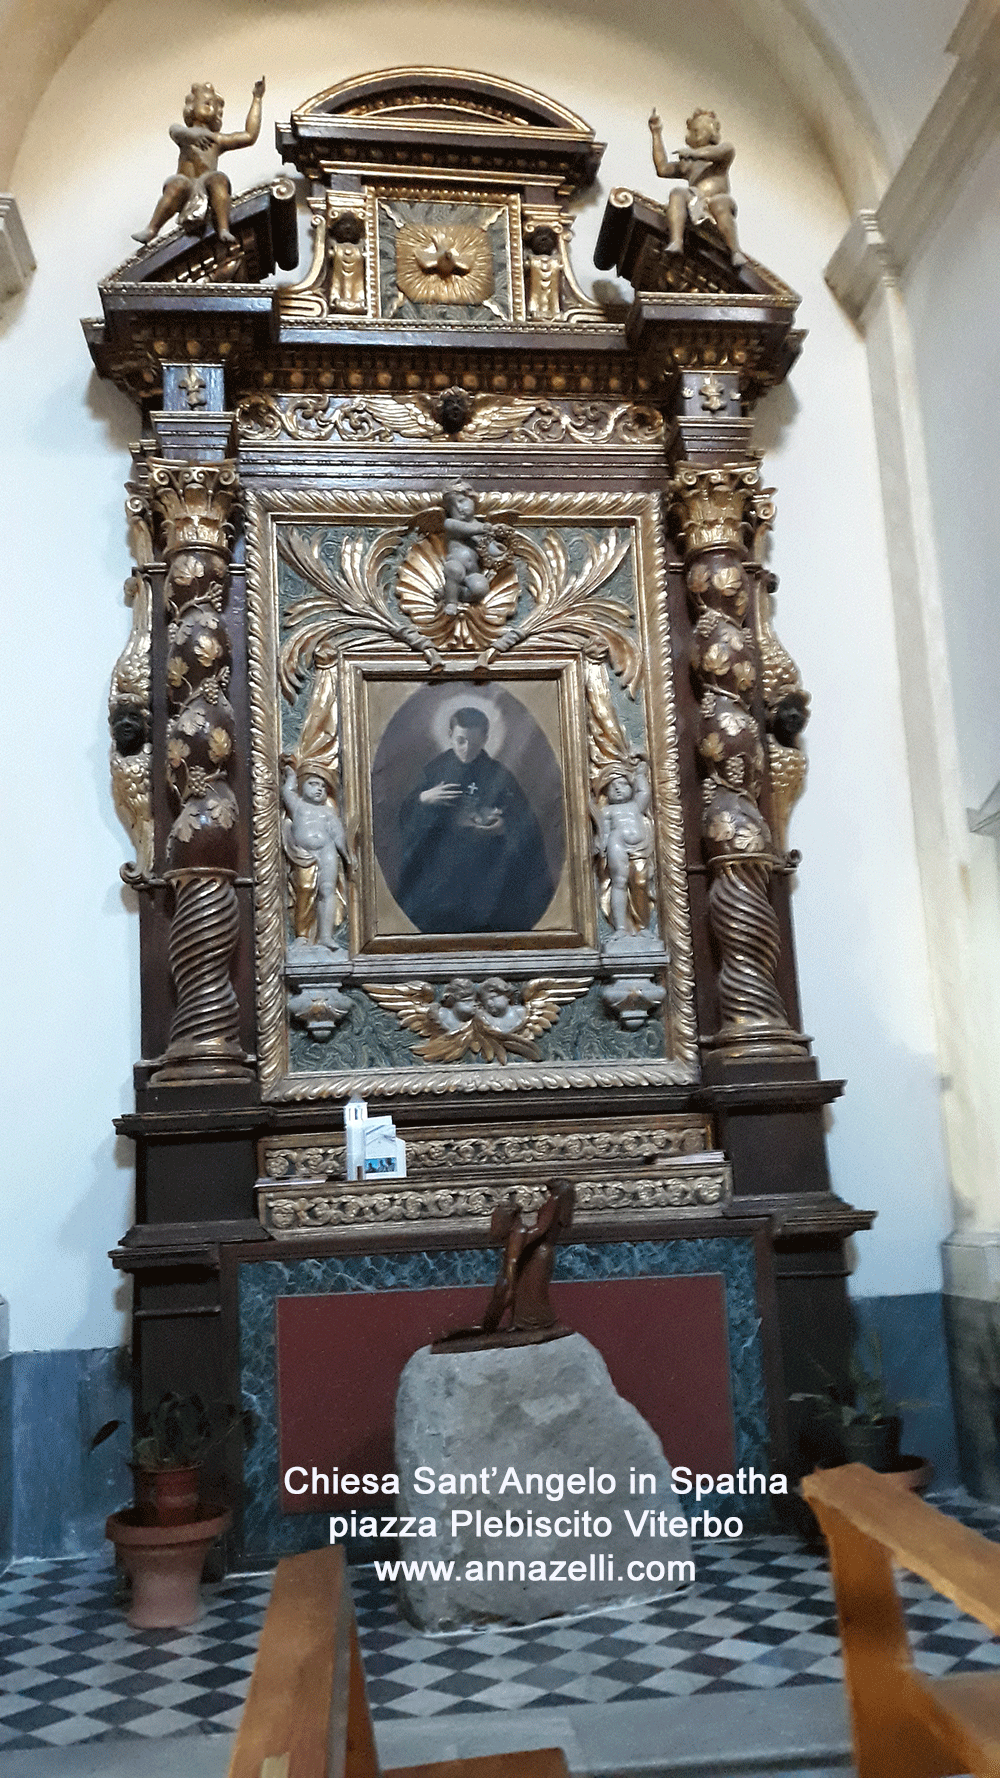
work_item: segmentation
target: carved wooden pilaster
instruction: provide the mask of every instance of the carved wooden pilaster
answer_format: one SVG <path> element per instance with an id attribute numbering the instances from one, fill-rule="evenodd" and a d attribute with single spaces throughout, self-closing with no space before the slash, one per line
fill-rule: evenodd
<path id="1" fill-rule="evenodd" d="M 751 617 L 751 580 L 744 567 L 753 531 L 772 514 L 756 463 L 709 468 L 682 462 L 676 466 L 671 489 L 676 527 L 684 549 L 686 586 L 695 618 L 693 663 L 702 694 L 698 749 L 703 777 L 702 842 L 710 873 L 709 918 L 717 956 L 720 1026 L 708 1041 L 710 1048 L 731 1060 L 807 1054 L 806 1040 L 792 1029 L 776 981 L 780 944 L 778 921 L 769 899 L 769 883 L 776 861 L 771 833 L 759 806 L 765 767 L 764 747 L 752 704 L 758 673 Z"/>
<path id="2" fill-rule="evenodd" d="M 239 935 L 240 916 L 235 887 L 238 853 L 238 807 L 233 789 L 235 720 L 228 694 L 233 656 L 225 616 L 230 580 L 229 516 L 238 492 L 236 467 L 231 461 L 196 464 L 150 459 L 148 466 L 148 493 L 159 522 L 167 570 L 164 593 L 168 619 L 166 772 L 178 811 L 167 838 L 165 879 L 175 892 L 168 950 L 176 1000 L 165 1058 L 153 1079 L 158 1085 L 247 1078 L 249 1072 L 239 1039 L 239 1008 L 230 973 Z"/>
<path id="3" fill-rule="evenodd" d="M 152 560 L 152 516 L 141 487 L 133 481 L 127 485 L 126 509 L 130 546 L 137 570 L 125 581 L 124 594 L 132 613 L 131 633 L 112 671 L 108 715 L 111 734 L 110 771 L 115 807 L 135 846 L 136 858 L 121 867 L 121 878 L 131 886 L 141 887 L 153 873 L 154 831 L 152 807 L 151 673 L 152 586 L 146 571 Z"/>

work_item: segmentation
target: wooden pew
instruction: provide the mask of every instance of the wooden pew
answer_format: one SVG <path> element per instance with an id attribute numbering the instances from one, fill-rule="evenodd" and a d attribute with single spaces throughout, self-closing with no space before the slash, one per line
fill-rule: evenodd
<path id="1" fill-rule="evenodd" d="M 817 1517 L 828 1543 L 843 1653 L 845 1683 L 851 1712 L 855 1761 L 859 1778 L 941 1778 L 947 1774 L 970 1773 L 982 1778 L 1000 1778 L 1000 1673 L 928 1678 L 913 1668 L 902 1607 L 894 1585 L 893 1562 L 926 1579 L 935 1589 L 995 1633 L 1000 1633 L 1000 1547 L 929 1506 L 891 1479 L 856 1463 L 805 1477 L 801 1489 Z"/>
<path id="2" fill-rule="evenodd" d="M 554 1748 L 397 1768 L 383 1775 L 378 1762 L 343 1548 L 335 1546 L 284 1559 L 278 1565 L 247 1699 L 229 1769 L 229 1778 L 569 1778 L 563 1750 Z"/>

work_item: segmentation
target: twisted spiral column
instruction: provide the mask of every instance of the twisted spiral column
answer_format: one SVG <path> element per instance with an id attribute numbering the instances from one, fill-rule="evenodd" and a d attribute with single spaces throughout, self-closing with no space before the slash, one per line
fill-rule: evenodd
<path id="1" fill-rule="evenodd" d="M 769 881 L 776 861 L 771 833 L 758 805 L 765 765 L 762 738 L 751 702 L 757 678 L 756 652 L 749 623 L 751 585 L 744 565 L 752 532 L 774 512 L 754 464 L 705 468 L 683 463 L 675 468 L 672 509 L 685 552 L 685 579 L 695 619 L 693 665 L 702 692 L 698 746 L 703 779 L 702 841 L 710 875 L 707 910 L 716 953 L 720 1024 L 707 1046 L 731 1059 L 807 1054 L 806 1040 L 790 1026 L 776 980 L 780 948 L 778 921 L 769 898 Z"/>
<path id="2" fill-rule="evenodd" d="M 241 926 L 235 887 L 239 812 L 233 788 L 235 721 L 229 696 L 231 646 L 225 615 L 230 582 L 229 515 L 238 490 L 235 466 L 229 462 L 201 465 L 152 460 L 149 465 L 149 493 L 160 523 L 167 566 L 165 594 L 169 623 L 167 664 L 167 776 L 178 811 L 168 837 L 166 879 L 175 896 L 169 938 L 169 959 L 176 1000 L 165 1057 L 152 1079 L 160 1085 L 248 1078 L 249 1072 L 240 1042 L 239 1005 L 230 975 Z"/>

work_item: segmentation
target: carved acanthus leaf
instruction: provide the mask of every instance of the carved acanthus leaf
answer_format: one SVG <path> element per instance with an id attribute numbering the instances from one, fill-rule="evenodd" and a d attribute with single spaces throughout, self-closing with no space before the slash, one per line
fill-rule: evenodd
<path id="1" fill-rule="evenodd" d="M 633 696 L 642 674 L 642 654 L 633 628 L 632 615 L 627 605 L 610 597 L 597 598 L 598 589 L 611 577 L 629 551 L 631 536 L 610 528 L 597 541 L 586 539 L 584 562 L 574 570 L 563 538 L 555 531 L 546 532 L 540 545 L 526 532 L 514 531 L 510 547 L 525 563 L 527 587 L 534 606 L 519 621 L 509 626 L 485 653 L 484 666 L 496 654 L 505 653 L 529 639 L 581 649 L 592 661 L 607 657 L 629 693 Z"/>
<path id="2" fill-rule="evenodd" d="M 292 702 L 311 669 L 334 665 L 339 649 L 351 643 L 383 641 L 389 637 L 422 654 L 431 666 L 439 667 L 442 659 L 434 645 L 407 620 L 396 615 L 384 589 L 384 576 L 387 565 L 406 529 L 392 527 L 383 531 L 372 543 L 359 534 L 343 540 L 338 570 L 332 567 L 321 557 L 322 539 L 317 533 L 310 542 L 299 530 L 277 530 L 277 549 L 283 560 L 316 589 L 319 596 L 300 599 L 289 608 L 285 621 L 293 633 L 281 652 L 280 669 L 281 688 Z"/>

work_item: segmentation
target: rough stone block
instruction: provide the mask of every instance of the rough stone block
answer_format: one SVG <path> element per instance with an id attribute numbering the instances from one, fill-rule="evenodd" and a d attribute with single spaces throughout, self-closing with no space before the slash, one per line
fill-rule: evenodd
<path id="1" fill-rule="evenodd" d="M 437 1537 L 400 1541 L 402 1562 L 454 1564 L 450 1577 L 400 1578 L 402 1609 L 425 1629 L 443 1630 L 480 1622 L 521 1623 L 662 1596 L 694 1578 L 683 1504 L 671 1489 L 671 1471 L 657 1436 L 635 1407 L 617 1393 L 601 1354 L 580 1334 L 529 1347 L 450 1353 L 420 1349 L 403 1370 L 396 1405 L 396 1466 L 401 1478 L 401 1513 L 435 1521 Z M 653 1566 L 652 1578 L 637 1572 L 636 1563 Z"/>

